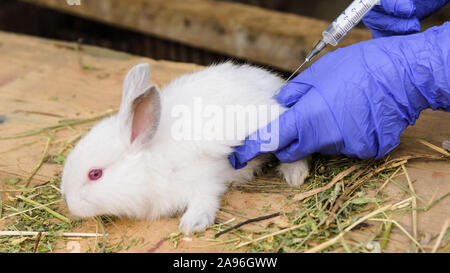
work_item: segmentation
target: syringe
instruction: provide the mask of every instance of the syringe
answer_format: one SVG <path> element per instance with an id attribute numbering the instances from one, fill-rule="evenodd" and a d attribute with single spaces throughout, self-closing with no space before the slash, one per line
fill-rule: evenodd
<path id="1" fill-rule="evenodd" d="M 352 30 L 373 7 L 380 4 L 380 0 L 354 0 L 347 9 L 338 16 L 329 26 L 326 30 L 322 32 L 323 37 L 307 55 L 304 61 L 287 80 L 288 81 L 307 63 L 309 62 L 323 50 L 326 46 L 328 44 L 335 46 Z"/>

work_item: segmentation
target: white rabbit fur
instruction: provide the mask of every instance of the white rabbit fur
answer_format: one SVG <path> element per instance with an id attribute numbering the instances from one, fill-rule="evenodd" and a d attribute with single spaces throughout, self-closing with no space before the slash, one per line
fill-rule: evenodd
<path id="1" fill-rule="evenodd" d="M 227 105 L 271 105 L 281 112 L 285 111 L 273 98 L 283 84 L 282 79 L 265 70 L 247 65 L 235 65 L 229 62 L 208 67 L 201 71 L 179 77 L 159 92 L 155 86 L 149 86 L 150 72 L 148 64 L 138 64 L 128 72 L 124 82 L 122 102 L 119 113 L 105 119 L 93 127 L 89 133 L 81 139 L 66 160 L 62 178 L 61 190 L 71 213 L 80 217 L 109 214 L 150 220 L 185 212 L 180 221 L 180 229 L 187 234 L 203 230 L 214 223 L 215 215 L 219 207 L 221 195 L 227 190 L 227 182 L 235 181 L 242 182 L 250 180 L 268 156 L 262 156 L 253 160 L 243 169 L 236 171 L 228 161 L 228 155 L 233 151 L 233 147 L 241 144 L 246 134 L 233 139 L 213 140 L 174 140 L 171 131 L 175 121 L 172 112 L 174 108 L 180 105 L 186 105 L 190 108 L 194 107 L 194 98 L 201 98 L 203 105 L 211 104 L 225 107 Z M 308 174 L 308 165 L 306 159 L 290 164 L 280 164 L 279 170 L 291 186 L 301 185 Z M 135 129 L 136 112 L 140 104 L 146 112 L 144 124 L 149 123 L 148 127 Z M 90 169 L 103 169 L 103 176 L 96 181 L 91 181 L 88 176 Z M 257 124 L 248 124 L 245 130 L 251 132 L 257 129 Z M 239 123 L 248 122 L 241 119 L 233 122 Z"/>

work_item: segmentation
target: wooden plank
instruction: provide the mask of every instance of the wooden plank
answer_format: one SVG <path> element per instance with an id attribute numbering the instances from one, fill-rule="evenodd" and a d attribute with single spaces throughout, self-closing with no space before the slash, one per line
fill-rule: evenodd
<path id="1" fill-rule="evenodd" d="M 283 70 L 290 71 L 294 70 L 307 53 L 321 37 L 322 31 L 328 26 L 329 22 L 314 19 L 235 3 L 198 0 L 82 0 L 80 6 L 69 6 L 65 1 L 57 0 L 23 0 L 28 2 L 48 7 L 79 16 L 153 35 L 166 39 L 180 42 L 192 46 L 273 66 Z M 370 39 L 370 34 L 368 30 L 355 29 L 343 40 L 340 46 L 346 46 L 364 40 Z"/>
<path id="2" fill-rule="evenodd" d="M 0 136 L 8 136 L 19 132 L 56 124 L 62 119 L 81 118 L 91 117 L 110 109 L 117 109 L 120 103 L 123 77 L 132 66 L 140 62 L 149 62 L 151 69 L 151 82 L 163 86 L 179 75 L 201 69 L 202 67 L 192 64 L 156 61 L 92 46 L 82 46 L 79 51 L 76 44 L 37 38 L 0 32 L 0 106 Z M 156 252 L 215 252 L 232 251 L 206 241 L 215 233 L 209 229 L 202 238 L 191 237 L 192 241 L 181 241 L 177 249 L 162 239 L 172 232 L 176 232 L 179 218 L 164 218 L 157 221 L 136 221 L 128 219 L 122 219 L 107 227 L 109 241 L 120 240 L 125 234 L 128 239 L 143 238 L 147 244 L 139 244 L 127 250 L 131 252 L 145 252 L 157 246 Z M 21 177 L 23 182 L 39 161 L 47 139 L 43 134 L 30 137 L 0 141 L 0 179 Z M 449 113 L 427 110 L 422 113 L 416 125 L 407 129 L 401 144 L 391 155 L 418 153 L 436 153 L 427 147 L 415 141 L 413 137 L 420 137 L 438 146 L 443 140 L 450 139 Z M 448 161 L 414 161 L 406 165 L 416 193 L 427 202 L 435 200 L 450 191 L 450 174 Z M 264 215 L 278 211 L 289 211 L 293 208 L 285 204 L 285 196 L 279 194 L 247 193 L 234 190 L 227 193 L 223 198 L 223 211 L 236 211 L 249 218 Z M 429 236 L 436 238 L 449 214 L 450 198 L 445 198 L 428 212 L 418 211 L 418 225 L 419 237 Z M 32 186 L 44 183 L 62 172 L 62 166 L 51 162 L 45 162 L 31 181 Z M 387 250 L 391 252 L 406 252 L 410 246 L 410 241 L 399 229 L 394 226 Z M 49 151 L 49 155 L 55 155 L 60 147 L 61 142 L 71 138 L 87 128 L 78 126 L 70 130 L 66 130 L 56 133 Z M 410 196 L 391 182 L 385 192 L 391 202 L 400 201 Z M 373 226 L 368 229 L 350 234 L 347 240 L 353 238 L 365 243 L 374 233 L 377 227 Z M 406 212 L 393 215 L 407 231 L 412 233 L 411 212 Z M 73 232 L 95 232 L 95 222 L 88 220 L 81 226 Z M 86 240 L 79 240 L 82 252 L 92 248 L 94 242 Z M 403 176 L 396 176 L 396 182 L 408 186 Z M 59 211 L 68 216 L 66 207 L 62 203 Z M 8 194 L 0 191 L 1 200 L 7 200 Z M 271 212 L 263 211 L 267 204 L 271 204 Z M 0 220 L 0 231 L 5 223 Z M 226 215 L 226 220 L 230 219 L 234 215 Z M 63 248 L 56 251 L 69 251 Z M 224 216 L 222 211 L 217 217 Z M 419 206 L 427 205 L 419 202 Z"/>

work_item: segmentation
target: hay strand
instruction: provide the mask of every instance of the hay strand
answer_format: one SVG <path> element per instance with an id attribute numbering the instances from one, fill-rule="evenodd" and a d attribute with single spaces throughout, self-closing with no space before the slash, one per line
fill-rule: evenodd
<path id="1" fill-rule="evenodd" d="M 45 210 L 52 215 L 58 219 L 65 222 L 69 224 L 71 223 L 70 219 L 47 207 L 35 201 L 21 195 L 16 195 L 16 197 L 22 200 L 27 203 L 36 207 L 39 207 Z"/>
<path id="2" fill-rule="evenodd" d="M 91 233 L 57 233 L 45 232 L 25 231 L 0 231 L 0 236 L 36 236 L 39 234 L 49 236 L 53 236 L 74 237 L 98 237 L 107 236 L 107 234 Z"/>
<path id="3" fill-rule="evenodd" d="M 446 151 L 446 150 L 435 145 L 430 143 L 431 142 L 426 141 L 422 139 L 417 139 L 417 141 L 430 148 L 442 154 L 447 157 L 450 157 L 450 153 Z"/>
<path id="4" fill-rule="evenodd" d="M 237 249 L 250 244 L 255 243 L 256 243 L 263 240 L 273 236 L 282 234 L 299 228 L 305 225 L 306 224 L 300 224 L 292 227 L 288 228 L 275 232 L 271 233 L 243 243 L 239 244 L 236 248 Z"/>
<path id="5" fill-rule="evenodd" d="M 408 183 L 409 187 L 409 188 L 413 194 L 411 195 L 412 199 L 411 203 L 412 207 L 412 213 L 413 231 L 413 235 L 415 240 L 417 241 L 418 232 L 417 227 L 417 200 L 415 196 L 416 194 L 410 178 L 405 166 L 403 165 L 402 164 L 402 168 Z M 416 249 L 418 248 L 414 247 L 415 252 L 418 250 Z"/>
<path id="6" fill-rule="evenodd" d="M 29 177 L 27 178 L 25 187 L 28 187 L 31 181 L 43 164 L 47 155 L 48 149 L 52 139 L 52 137 L 47 137 L 47 141 L 43 150 L 42 155 L 37 165 L 32 171 Z"/>
<path id="7" fill-rule="evenodd" d="M 321 251 L 329 247 L 337 242 L 348 232 L 358 225 L 374 216 L 378 215 L 379 213 L 384 212 L 392 208 L 394 206 L 391 204 L 387 205 L 374 211 L 361 218 L 357 221 L 348 227 L 342 232 L 338 235 L 331 239 L 313 248 L 306 251 L 304 252 L 309 253 L 316 253 Z"/>
<path id="8" fill-rule="evenodd" d="M 93 118 L 80 119 L 61 121 L 59 124 L 31 130 L 15 134 L 16 135 L 8 136 L 0 136 L 0 140 L 4 140 L 15 139 L 31 136 L 35 135 L 52 130 L 62 128 L 68 126 L 80 125 L 81 124 L 87 123 L 98 120 L 111 115 L 118 111 L 116 110 L 109 110 L 99 115 L 92 117 Z"/>
<path id="9" fill-rule="evenodd" d="M 314 189 L 310 191 L 298 194 L 293 197 L 294 202 L 295 201 L 300 201 L 311 196 L 313 196 L 319 193 L 331 188 L 332 187 L 338 182 L 347 176 L 354 171 L 360 168 L 363 165 L 355 165 L 343 171 L 334 177 L 332 181 L 328 184 L 325 186 Z"/>
<path id="10" fill-rule="evenodd" d="M 450 225 L 450 218 L 448 218 L 444 224 L 442 228 L 439 236 L 432 250 L 432 253 L 436 253 L 440 245 L 441 244 L 445 234 Z"/>

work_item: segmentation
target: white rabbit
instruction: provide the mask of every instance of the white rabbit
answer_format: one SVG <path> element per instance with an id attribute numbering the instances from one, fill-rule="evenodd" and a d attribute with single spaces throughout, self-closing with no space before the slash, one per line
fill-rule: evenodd
<path id="1" fill-rule="evenodd" d="M 244 168 L 237 171 L 229 164 L 228 156 L 249 134 L 274 119 L 285 110 L 273 98 L 283 84 L 283 79 L 263 69 L 250 66 L 225 63 L 208 67 L 201 71 L 179 77 L 159 92 L 156 86 L 149 86 L 150 70 L 148 64 L 143 63 L 131 68 L 124 81 L 122 102 L 118 114 L 106 118 L 93 127 L 87 135 L 82 138 L 67 158 L 62 177 L 61 191 L 71 213 L 76 216 L 85 217 L 107 214 L 150 220 L 183 212 L 179 228 L 187 234 L 203 230 L 214 223 L 215 215 L 219 207 L 221 195 L 227 190 L 227 184 L 232 181 L 243 182 L 250 180 L 258 169 L 269 158 L 265 155 L 254 159 Z M 246 118 L 238 118 L 225 113 L 223 117 L 237 127 L 236 137 L 219 137 L 230 130 L 213 130 L 212 138 L 207 139 L 196 131 L 191 138 L 175 136 L 180 130 L 194 131 L 191 127 L 206 125 L 210 121 L 197 118 L 186 118 L 186 114 L 202 111 L 199 106 L 199 101 L 206 112 L 208 107 L 213 113 L 231 106 L 268 106 L 277 113 L 269 118 L 267 111 L 258 111 L 258 119 L 267 119 L 263 125 Z M 308 165 L 306 159 L 293 163 L 280 165 L 279 170 L 289 184 L 295 186 L 301 185 L 308 174 Z M 223 126 L 215 121 L 212 125 Z"/>

